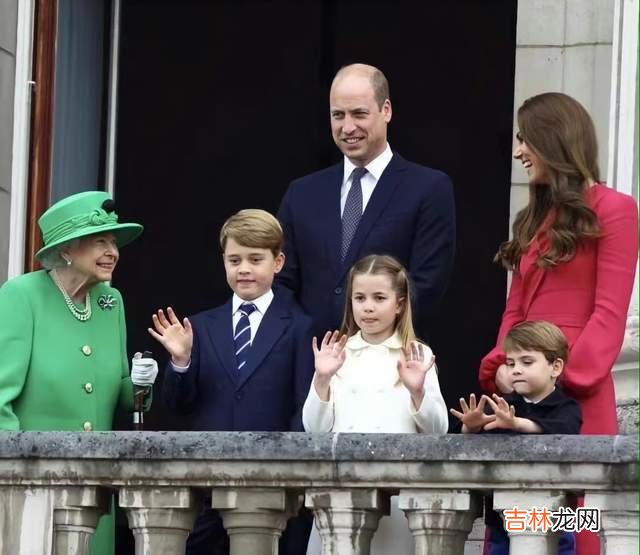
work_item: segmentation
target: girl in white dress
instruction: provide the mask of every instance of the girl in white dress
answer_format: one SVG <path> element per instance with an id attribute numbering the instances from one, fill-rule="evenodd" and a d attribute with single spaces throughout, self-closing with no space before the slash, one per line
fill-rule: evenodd
<path id="1" fill-rule="evenodd" d="M 306 431 L 314 432 L 397 433 L 446 433 L 448 426 L 448 414 L 440 389 L 432 350 L 416 338 L 412 321 L 408 275 L 400 263 L 390 256 L 368 255 L 353 266 L 348 277 L 344 320 L 341 331 L 327 332 L 319 347 L 314 337 L 315 375 L 303 409 L 303 423 Z M 409 555 L 414 553 L 414 543 L 403 513 L 398 509 L 396 500 L 392 498 L 390 518 L 383 516 L 372 542 L 371 553 L 375 555 Z M 318 555 L 321 551 L 319 535 L 314 528 L 307 554 Z"/>

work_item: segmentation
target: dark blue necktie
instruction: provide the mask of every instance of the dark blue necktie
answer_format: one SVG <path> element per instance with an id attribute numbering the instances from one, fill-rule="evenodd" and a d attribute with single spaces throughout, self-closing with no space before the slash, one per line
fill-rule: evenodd
<path id="1" fill-rule="evenodd" d="M 368 171 L 364 168 L 358 167 L 352 171 L 352 183 L 347 196 L 342 217 L 342 233 L 341 256 L 342 263 L 345 260 L 349 247 L 357 229 L 359 221 L 363 212 L 363 200 L 361 184 L 361 178 Z"/>
<path id="2" fill-rule="evenodd" d="M 253 303 L 243 303 L 239 309 L 241 315 L 234 331 L 234 336 L 235 352 L 238 369 L 239 370 L 247 363 L 248 355 L 251 345 L 251 326 L 250 324 L 249 315 L 257 309 Z"/>

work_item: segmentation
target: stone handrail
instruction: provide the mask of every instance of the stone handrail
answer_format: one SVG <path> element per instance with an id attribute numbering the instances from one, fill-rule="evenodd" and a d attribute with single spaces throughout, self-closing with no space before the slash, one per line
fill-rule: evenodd
<path id="1" fill-rule="evenodd" d="M 474 519 L 480 514 L 480 495 L 493 491 L 494 509 L 546 507 L 551 511 L 570 504 L 573 495 L 585 495 L 585 506 L 598 508 L 603 550 L 607 555 L 638 552 L 637 438 L 630 436 L 521 436 L 473 435 L 248 433 L 182 432 L 105 432 L 101 433 L 7 432 L 0 434 L 0 514 L 0 553 L 84 554 L 99 517 L 109 506 L 110 493 L 116 490 L 136 540 L 136 554 L 181 554 L 198 509 L 204 501 L 220 511 L 231 540 L 232 555 L 277 554 L 277 542 L 287 520 L 304 503 L 314 511 L 325 553 L 366 554 L 380 518 L 388 510 L 389 494 L 397 494 L 416 542 L 416 554 L 461 554 Z M 545 553 L 557 539 L 557 533 L 528 530 L 510 531 L 512 553 Z M 42 532 L 35 526 L 25 535 L 24 525 L 42 521 Z"/>

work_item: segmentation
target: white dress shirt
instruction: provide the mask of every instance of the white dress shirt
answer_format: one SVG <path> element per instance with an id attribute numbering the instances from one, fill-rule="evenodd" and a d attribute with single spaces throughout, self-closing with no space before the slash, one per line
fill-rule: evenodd
<path id="1" fill-rule="evenodd" d="M 425 395 L 421 406 L 416 411 L 409 392 L 399 379 L 396 362 L 403 357 L 401 340 L 397 333 L 381 343 L 374 345 L 366 342 L 359 331 L 347 341 L 346 348 L 347 355 L 343 366 L 330 380 L 330 399 L 325 402 L 320 399 L 312 382 L 303 410 L 303 423 L 306 431 L 317 432 L 392 433 L 412 433 L 419 432 L 445 434 L 448 428 L 448 412 L 441 393 L 435 365 L 427 372 L 424 385 Z M 425 359 L 430 360 L 432 353 L 428 346 L 425 350 Z"/>
<path id="2" fill-rule="evenodd" d="M 240 307 L 243 303 L 252 302 L 257 308 L 249 316 L 251 339 L 253 341 L 257 331 L 264 316 L 274 297 L 273 291 L 270 288 L 266 293 L 252 301 L 248 301 L 241 299 L 235 292 L 232 298 L 232 330 L 234 330 L 241 317 Z M 179 373 L 183 373 L 187 372 L 190 366 L 190 361 L 187 366 L 177 366 L 171 361 L 171 365 L 173 370 Z"/>
<path id="3" fill-rule="evenodd" d="M 363 200 L 362 209 L 364 211 L 383 172 L 391 160 L 393 155 L 388 142 L 384 151 L 366 166 L 367 172 L 360 180 L 361 184 Z M 345 155 L 344 160 L 344 174 L 340 195 L 341 217 L 343 213 L 347 196 L 352 184 L 352 173 L 356 167 Z"/>
<path id="4" fill-rule="evenodd" d="M 274 294 L 270 288 L 266 293 L 252 301 L 247 301 L 242 299 L 235 292 L 232 298 L 232 328 L 234 331 L 241 317 L 240 306 L 244 303 L 251 303 L 255 305 L 256 309 L 249 316 L 251 339 L 253 341 L 257 331 L 264 316 L 274 297 Z"/>

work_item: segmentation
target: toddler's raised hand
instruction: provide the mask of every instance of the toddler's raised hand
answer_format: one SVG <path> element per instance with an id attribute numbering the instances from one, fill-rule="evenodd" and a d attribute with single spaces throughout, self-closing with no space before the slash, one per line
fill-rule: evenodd
<path id="1" fill-rule="evenodd" d="M 483 429 L 488 429 L 487 426 L 496 420 L 496 415 L 488 415 L 483 412 L 488 399 L 483 395 L 477 405 L 475 394 L 471 393 L 469 399 L 469 404 L 467 404 L 464 398 L 460 398 L 461 413 L 451 407 L 450 412 L 463 423 L 462 433 L 476 433 Z"/>
<path id="2" fill-rule="evenodd" d="M 514 406 L 509 404 L 503 397 L 493 394 L 493 400 L 485 394 L 480 401 L 485 400 L 489 403 L 495 414 L 495 420 L 483 426 L 485 430 L 500 429 L 517 429 L 517 420 L 515 414 L 515 410 Z"/>

